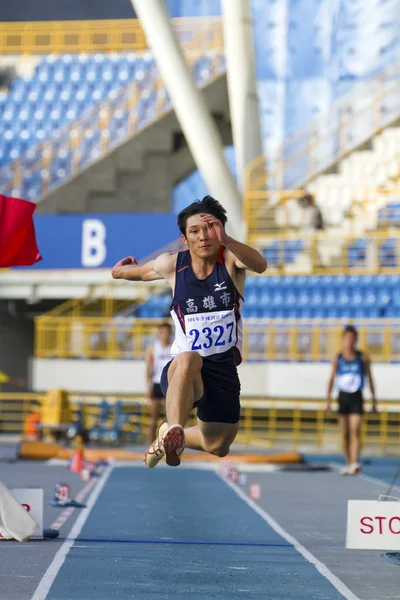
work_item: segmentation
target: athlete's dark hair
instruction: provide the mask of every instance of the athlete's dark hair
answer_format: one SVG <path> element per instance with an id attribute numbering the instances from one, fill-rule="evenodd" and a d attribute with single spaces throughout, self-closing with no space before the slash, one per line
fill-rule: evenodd
<path id="1" fill-rule="evenodd" d="M 351 325 L 349 325 L 345 327 L 343 331 L 343 336 L 347 333 L 351 333 L 355 336 L 356 340 L 358 337 L 358 333 L 357 329 L 353 326 Z"/>
<path id="2" fill-rule="evenodd" d="M 224 208 L 220 203 L 211 196 L 207 195 L 201 200 L 197 200 L 181 211 L 178 215 L 177 223 L 180 230 L 183 235 L 186 235 L 186 226 L 188 218 L 197 214 L 210 214 L 221 221 L 221 223 L 225 226 L 227 222 L 226 210 Z"/>

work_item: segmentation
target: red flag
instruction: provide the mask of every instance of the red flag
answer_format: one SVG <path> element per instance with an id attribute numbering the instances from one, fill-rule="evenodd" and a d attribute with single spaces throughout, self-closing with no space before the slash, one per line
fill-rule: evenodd
<path id="1" fill-rule="evenodd" d="M 0 268 L 32 265 L 42 259 L 37 246 L 33 220 L 33 215 L 36 205 L 31 202 L 20 199 L 8 197 L 0 195 Z"/>

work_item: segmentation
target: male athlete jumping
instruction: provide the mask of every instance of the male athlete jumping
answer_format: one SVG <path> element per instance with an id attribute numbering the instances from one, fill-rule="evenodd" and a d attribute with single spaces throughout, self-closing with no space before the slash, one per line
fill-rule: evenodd
<path id="1" fill-rule="evenodd" d="M 155 467 L 164 456 L 168 465 L 178 467 L 184 447 L 207 452 L 223 458 L 227 455 L 238 431 L 240 414 L 240 383 L 236 368 L 241 362 L 242 325 L 240 312 L 243 296 L 246 269 L 259 273 L 266 271 L 267 263 L 258 251 L 231 238 L 225 231 L 227 216 L 222 204 L 207 195 L 203 200 L 194 202 L 178 215 L 178 227 L 189 250 L 177 253 L 165 253 L 142 266 L 132 257 L 121 259 L 112 270 L 112 278 L 138 281 L 167 280 L 173 292 L 171 314 L 175 324 L 175 339 L 171 352 L 173 358 L 164 368 L 161 379 L 161 388 L 166 400 L 167 421 L 159 427 L 157 438 L 149 447 L 145 456 L 147 467 Z M 197 407 L 197 426 L 183 429 L 193 407 Z"/>

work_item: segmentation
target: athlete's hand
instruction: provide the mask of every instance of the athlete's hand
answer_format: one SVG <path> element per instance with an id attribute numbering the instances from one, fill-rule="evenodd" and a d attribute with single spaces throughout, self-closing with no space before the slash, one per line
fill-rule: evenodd
<path id="1" fill-rule="evenodd" d="M 137 265 L 138 263 L 136 259 L 134 257 L 130 256 L 122 259 L 115 265 L 116 267 L 118 266 Z"/>
<path id="2" fill-rule="evenodd" d="M 225 229 L 223 225 L 220 220 L 211 215 L 206 214 L 202 218 L 202 222 L 207 224 L 210 237 L 217 238 L 222 245 L 226 245 L 229 240 L 229 236 L 226 234 Z"/>
<path id="3" fill-rule="evenodd" d="M 327 401 L 325 407 L 325 411 L 329 413 L 332 409 L 331 408 L 331 402 L 329 401 Z"/>
<path id="4" fill-rule="evenodd" d="M 372 404 L 371 413 L 378 413 L 378 409 L 377 402 L 374 400 Z"/>

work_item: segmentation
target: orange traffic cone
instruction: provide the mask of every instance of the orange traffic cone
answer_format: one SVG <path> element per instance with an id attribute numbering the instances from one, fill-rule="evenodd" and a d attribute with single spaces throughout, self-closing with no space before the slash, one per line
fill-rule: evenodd
<path id="1" fill-rule="evenodd" d="M 70 472 L 79 473 L 83 470 L 84 466 L 84 456 L 82 440 L 81 438 L 78 438 L 77 441 L 76 449 L 72 457 L 70 467 Z"/>

